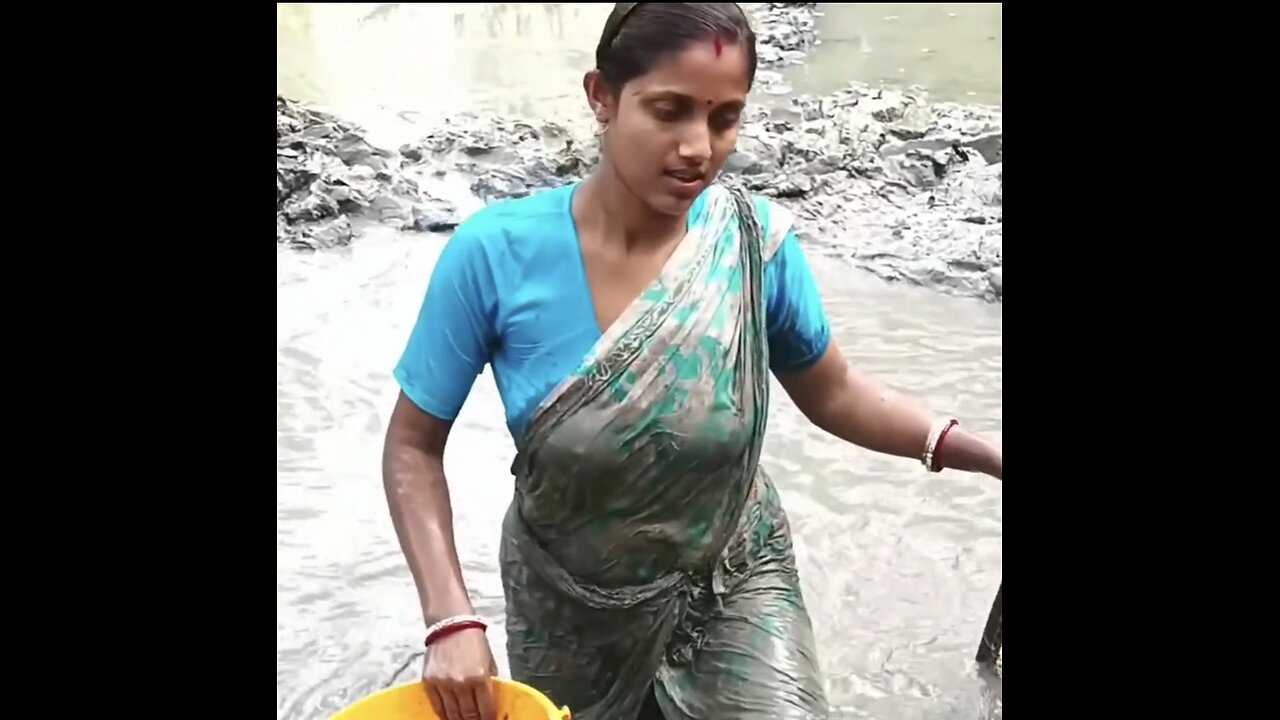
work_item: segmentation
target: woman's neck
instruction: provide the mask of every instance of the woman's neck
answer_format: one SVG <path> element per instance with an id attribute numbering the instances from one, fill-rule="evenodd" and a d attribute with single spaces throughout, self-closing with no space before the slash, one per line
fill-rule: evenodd
<path id="1" fill-rule="evenodd" d="M 591 228 L 599 241 L 611 244 L 622 244 L 627 251 L 665 244 L 685 231 L 687 220 L 685 215 L 673 216 L 655 212 L 638 196 L 627 187 L 607 163 L 601 165 L 583 184 L 578 194 L 582 204 L 575 211 L 583 225 Z"/>

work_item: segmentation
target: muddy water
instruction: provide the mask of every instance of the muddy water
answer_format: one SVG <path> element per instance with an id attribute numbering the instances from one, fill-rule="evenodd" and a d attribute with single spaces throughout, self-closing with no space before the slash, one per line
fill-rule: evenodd
<path id="1" fill-rule="evenodd" d="M 440 241 L 377 230 L 346 251 L 311 255 L 278 252 L 277 718 L 320 718 L 392 679 L 408 659 L 402 680 L 417 672 L 421 623 L 412 586 L 388 519 L 378 474 L 381 437 L 396 389 L 389 373 L 412 323 Z M 957 473 L 927 474 L 914 462 L 880 458 L 834 441 L 808 426 L 777 389 L 764 461 L 778 480 L 795 527 L 800 564 L 838 717 L 917 718 L 980 717 L 993 711 L 970 660 L 1002 572 L 1002 485 Z M 577 84 L 604 10 L 590 5 L 328 5 L 278 6 L 278 90 L 373 123 L 387 135 L 412 134 L 412 122 L 468 106 L 545 115 L 579 111 Z M 862 369 L 999 439 L 1002 425 L 1002 306 L 880 284 L 822 255 L 812 260 L 840 343 Z M 510 494 L 511 445 L 492 378 L 483 375 L 462 413 L 446 456 L 463 565 L 480 613 L 500 621 L 503 597 L 496 566 L 499 522 Z M 998 38 L 992 64 L 989 45 L 944 44 L 937 23 L 956 17 L 891 9 L 880 14 L 867 10 L 858 31 L 875 53 L 900 52 L 898 58 L 859 66 L 826 39 L 808 73 L 788 71 L 797 86 L 834 76 L 841 64 L 874 75 L 903 66 L 911 82 L 929 78 L 928 61 L 904 50 L 933 47 L 954 68 L 974 68 L 935 76 L 946 94 L 999 94 Z M 838 37 L 838 8 L 828 8 L 819 28 Z M 497 649 L 505 642 L 499 621 L 491 637 Z M 999 38 L 997 13 L 989 31 Z"/>
<path id="2" fill-rule="evenodd" d="M 592 61 L 595 41 L 612 5 L 587 3 L 437 3 L 373 4 L 277 4 L 277 90 L 294 99 L 313 102 L 370 127 L 384 137 L 413 138 L 413 123 L 430 123 L 461 110 L 479 109 L 512 114 L 567 118 L 580 114 L 582 102 L 581 77 Z"/>
<path id="3" fill-rule="evenodd" d="M 836 90 L 852 79 L 874 84 L 920 85 L 928 89 L 930 99 L 1002 105 L 1002 8 L 1000 3 L 831 3 L 819 5 L 823 15 L 815 23 L 822 43 L 811 52 L 806 63 L 785 73 L 796 91 L 808 93 L 828 93 Z"/>

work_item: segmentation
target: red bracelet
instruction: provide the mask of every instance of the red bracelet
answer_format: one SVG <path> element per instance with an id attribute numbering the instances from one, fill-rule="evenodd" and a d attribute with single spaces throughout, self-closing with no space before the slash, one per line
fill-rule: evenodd
<path id="1" fill-rule="evenodd" d="M 464 615 L 445 619 L 434 624 L 429 628 L 423 646 L 429 646 L 436 641 L 461 630 L 474 629 L 487 630 L 487 625 L 480 617 L 473 615 Z"/>
<path id="2" fill-rule="evenodd" d="M 442 639 L 459 631 L 469 629 L 478 629 L 482 630 L 486 629 L 485 624 L 474 621 L 464 621 L 441 629 L 431 634 L 425 639 L 424 646 L 429 646 L 434 642 Z"/>
<path id="3" fill-rule="evenodd" d="M 953 419 L 942 429 L 934 446 L 932 457 L 932 461 L 933 467 L 930 469 L 935 472 L 939 472 L 943 469 L 941 458 L 941 451 L 945 440 L 948 434 L 958 423 Z"/>

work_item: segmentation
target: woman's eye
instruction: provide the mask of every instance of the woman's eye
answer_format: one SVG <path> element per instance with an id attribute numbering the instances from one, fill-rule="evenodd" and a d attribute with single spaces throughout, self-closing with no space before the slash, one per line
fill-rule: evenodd
<path id="1" fill-rule="evenodd" d="M 738 123 L 740 119 L 740 113 L 731 113 L 716 116 L 713 122 L 716 128 L 727 129 L 732 127 Z"/>
<path id="2" fill-rule="evenodd" d="M 680 115 L 679 109 L 672 106 L 664 105 L 659 105 L 654 107 L 654 113 L 660 120 L 667 121 L 674 121 L 679 119 Z"/>

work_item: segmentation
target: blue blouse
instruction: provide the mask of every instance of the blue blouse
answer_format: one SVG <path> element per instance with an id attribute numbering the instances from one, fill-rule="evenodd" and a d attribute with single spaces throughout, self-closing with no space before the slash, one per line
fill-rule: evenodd
<path id="1" fill-rule="evenodd" d="M 602 334 L 596 319 L 571 209 L 575 183 L 487 206 L 463 222 L 443 248 L 431 276 L 421 309 L 393 374 L 406 396 L 425 412 L 444 421 L 454 421 L 485 363 L 491 364 L 513 439 L 518 439 L 528 419 L 546 395 L 575 370 Z M 771 369 L 777 374 L 807 368 L 821 358 L 829 343 L 830 327 L 813 278 L 794 231 L 789 233 L 766 265 L 764 287 Z M 768 231 L 768 203 L 759 197 L 756 202 Z M 688 214 L 696 217 L 705 192 Z"/>

